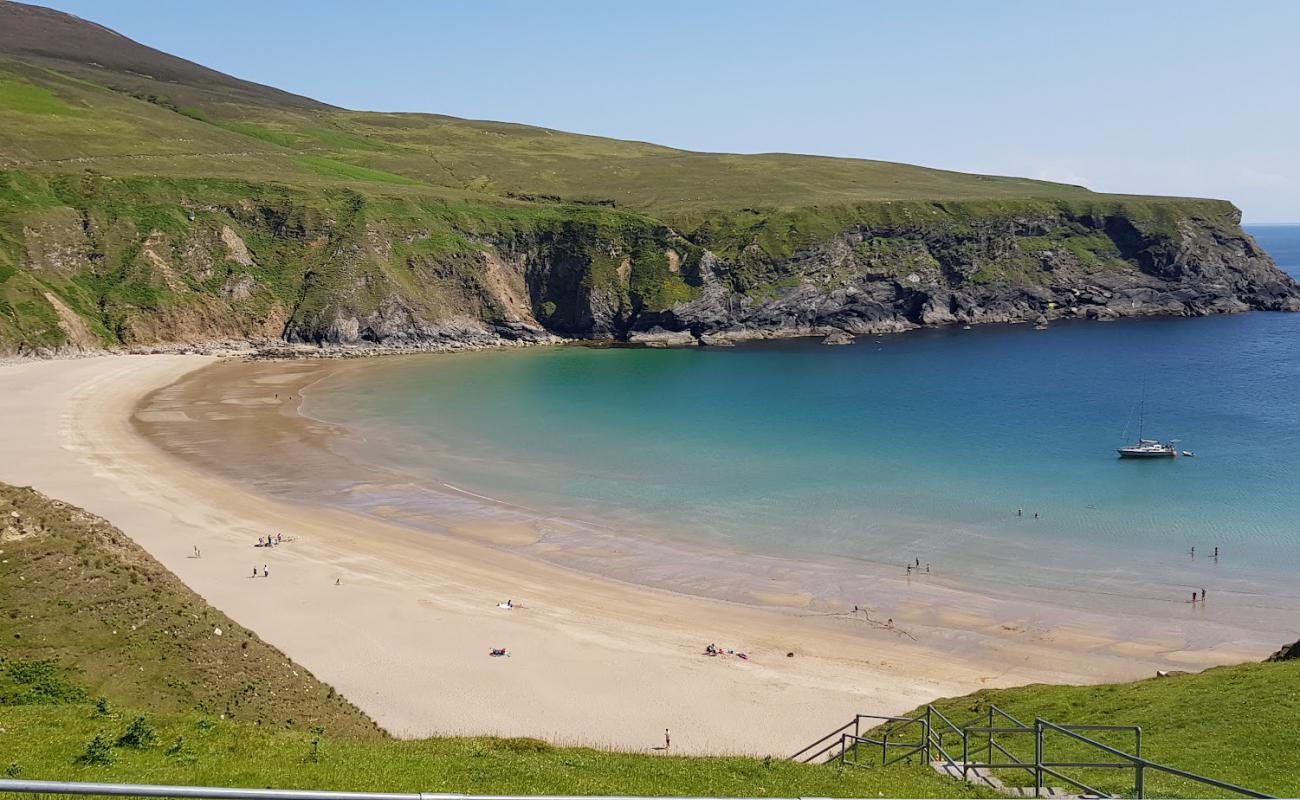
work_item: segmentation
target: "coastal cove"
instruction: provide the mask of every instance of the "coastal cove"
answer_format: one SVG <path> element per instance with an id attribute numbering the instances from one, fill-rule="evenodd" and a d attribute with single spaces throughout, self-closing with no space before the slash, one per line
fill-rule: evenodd
<path id="1" fill-rule="evenodd" d="M 1056 626 L 1085 620 L 1096 642 L 1124 641 L 1135 660 L 1111 672 L 1216 663 L 1263 654 L 1292 633 L 1300 602 L 1285 567 L 1296 544 L 1296 396 L 1290 389 L 1300 368 L 1291 352 L 1300 323 L 1293 315 L 1252 314 L 1210 318 L 1062 324 L 1040 332 L 1022 326 L 937 329 L 863 340 L 849 348 L 795 341 L 696 351 L 541 349 L 294 366 L 225 365 L 153 397 L 140 418 L 151 438 L 256 490 L 296 503 L 324 503 L 428 532 L 457 534 L 585 572 L 676 592 L 787 609 L 788 613 L 840 613 L 858 606 L 911 625 L 954 653 L 979 654 L 988 646 L 985 624 L 1050 640 Z M 1146 434 L 1180 438 L 1197 458 L 1151 464 L 1119 463 L 1112 448 L 1136 433 L 1135 405 L 1147 384 Z M 1284 268 L 1295 266 L 1295 228 L 1255 231 Z M 214 395 L 226 398 L 207 422 L 188 405 Z M 269 435 L 278 437 L 280 457 L 272 463 L 254 457 Z M 1207 587 L 1213 602 L 1192 606 L 1186 598 Z M 905 574 L 903 562 L 921 560 L 916 575 Z"/>

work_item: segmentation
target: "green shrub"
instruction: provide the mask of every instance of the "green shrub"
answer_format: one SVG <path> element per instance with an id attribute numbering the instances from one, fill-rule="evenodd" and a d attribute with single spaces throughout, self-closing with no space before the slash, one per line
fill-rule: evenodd
<path id="1" fill-rule="evenodd" d="M 76 759 L 77 763 L 88 765 L 99 766 L 111 764 L 113 760 L 113 746 L 102 734 L 98 734 L 89 741 L 83 751 Z"/>
<path id="2" fill-rule="evenodd" d="M 117 741 L 117 746 L 138 749 L 145 749 L 153 746 L 157 740 L 155 731 L 146 722 L 144 716 L 136 716 Z"/>

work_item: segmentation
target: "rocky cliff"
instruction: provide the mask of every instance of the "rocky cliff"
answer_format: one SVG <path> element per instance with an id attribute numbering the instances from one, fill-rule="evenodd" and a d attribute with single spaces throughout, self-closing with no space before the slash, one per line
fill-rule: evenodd
<path id="1" fill-rule="evenodd" d="M 807 214 L 775 211 L 705 217 L 687 231 L 616 209 L 569 204 L 516 202 L 487 207 L 339 191 L 314 192 L 233 181 L 46 177 L 7 171 L 0 186 L 21 221 L 21 240 L 4 242 L 17 268 L 0 269 L 0 345 L 17 352 L 231 340 L 433 347 L 576 338 L 680 345 L 776 336 L 897 331 L 923 325 L 1213 313 L 1300 309 L 1300 290 L 1240 228 L 1235 207 L 1212 201 L 1123 202 L 875 203 Z"/>

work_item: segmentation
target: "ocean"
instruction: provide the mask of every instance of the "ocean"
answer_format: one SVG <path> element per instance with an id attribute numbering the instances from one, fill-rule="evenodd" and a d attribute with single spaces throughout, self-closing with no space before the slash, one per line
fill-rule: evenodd
<path id="1" fill-rule="evenodd" d="M 309 389 L 305 412 L 353 431 L 339 452 L 396 471 L 413 486 L 492 498 L 533 517 L 547 535 L 570 546 L 587 535 L 606 555 L 574 565 L 599 571 L 614 564 L 617 577 L 697 591 L 735 576 L 771 575 L 773 564 L 800 564 L 794 587 L 828 603 L 851 594 L 814 565 L 831 564 L 903 571 L 905 561 L 1007 593 L 1076 591 L 1125 598 L 1179 598 L 1202 586 L 1243 599 L 1275 593 L 1300 598 L 1291 583 L 1300 555 L 1300 314 L 1250 313 L 1215 317 L 1055 323 L 1042 332 L 1025 325 L 933 329 L 864 339 L 849 347 L 829 347 L 812 340 L 754 343 L 733 348 L 665 350 L 565 347 L 382 359 L 340 371 Z M 1248 229 L 1282 267 L 1300 276 L 1300 226 L 1259 226 Z M 1137 437 L 1139 424 L 1145 437 L 1172 439 L 1195 456 L 1155 461 L 1119 460 L 1114 448 Z M 380 503 L 414 509 L 438 495 L 420 489 L 348 501 L 363 511 Z M 763 571 L 746 566 L 746 559 L 763 558 Z"/>

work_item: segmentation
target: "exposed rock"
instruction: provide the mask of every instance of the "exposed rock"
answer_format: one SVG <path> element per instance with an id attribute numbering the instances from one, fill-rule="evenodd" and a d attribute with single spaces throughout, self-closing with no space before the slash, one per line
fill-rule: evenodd
<path id="1" fill-rule="evenodd" d="M 1279 662 L 1300 659 L 1300 640 L 1284 646 L 1266 659 L 1266 662 Z"/>
<path id="2" fill-rule="evenodd" d="M 700 343 L 689 331 L 671 331 L 656 327 L 648 331 L 639 331 L 630 333 L 627 340 L 631 343 L 639 344 L 649 347 L 671 347 L 694 346 Z"/>
<path id="3" fill-rule="evenodd" d="M 230 259 L 243 266 L 252 266 L 254 262 L 253 258 L 242 238 L 228 225 L 223 225 L 220 232 L 220 237 Z"/>
<path id="4" fill-rule="evenodd" d="M 822 340 L 820 344 L 827 345 L 849 345 L 854 344 L 855 338 L 846 332 L 837 330 L 827 334 Z"/>

